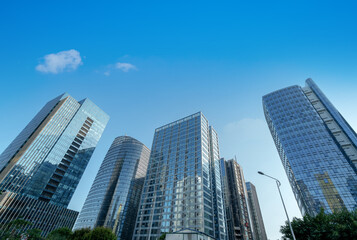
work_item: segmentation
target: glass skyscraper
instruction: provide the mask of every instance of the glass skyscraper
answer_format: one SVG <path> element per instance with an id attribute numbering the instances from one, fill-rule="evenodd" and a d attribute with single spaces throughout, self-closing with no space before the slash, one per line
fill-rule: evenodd
<path id="1" fill-rule="evenodd" d="M 84 204 L 84 205 L 73 229 L 92 228 L 100 226 L 104 226 L 112 229 L 119 239 L 131 239 L 133 233 L 139 204 L 150 155 L 150 150 L 143 144 L 134 138 L 127 136 L 120 136 L 114 140 L 103 161 Z"/>
<path id="2" fill-rule="evenodd" d="M 357 137 L 355 132 L 312 80 L 307 78 L 305 87 L 295 86 L 288 87 L 271 93 L 263 97 L 263 106 L 266 119 L 268 125 L 298 204 L 302 214 L 316 215 L 322 207 L 328 212 L 345 208 L 351 211 L 357 207 L 357 172 L 356 168 L 357 160 Z"/>
<path id="3" fill-rule="evenodd" d="M 77 212 L 66 209 L 70 201 L 82 175 L 88 163 L 109 119 L 108 115 L 87 98 L 79 102 L 67 94 L 63 94 L 48 102 L 0 156 L 0 189 L 3 193 L 0 197 L 0 225 L 21 218 L 32 223 L 31 228 L 38 228 L 42 230 L 44 235 L 56 228 L 64 226 L 72 227 L 77 216 Z"/>
<path id="4" fill-rule="evenodd" d="M 243 171 L 241 167 L 235 159 L 227 160 L 221 159 L 221 168 L 223 179 L 224 192 L 226 211 L 228 230 L 228 240 L 249 240 L 253 239 L 252 231 L 251 227 L 250 218 L 248 207 L 248 197 L 245 182 Z"/>
<path id="5" fill-rule="evenodd" d="M 216 239 L 226 239 L 225 213 L 222 192 L 219 156 L 218 138 L 216 133 L 202 113 L 199 112 L 156 129 L 152 146 L 147 175 L 145 181 L 139 209 L 133 239 L 140 240 L 145 239 L 156 239 L 164 233 L 175 232 L 186 229 L 202 232 Z"/>
<path id="6" fill-rule="evenodd" d="M 257 194 L 255 186 L 250 182 L 246 182 L 246 186 L 248 198 L 248 203 L 251 219 L 251 226 L 253 230 L 253 239 L 256 240 L 267 240 L 267 237 L 264 225 L 263 217 L 262 216 L 259 203 Z"/>

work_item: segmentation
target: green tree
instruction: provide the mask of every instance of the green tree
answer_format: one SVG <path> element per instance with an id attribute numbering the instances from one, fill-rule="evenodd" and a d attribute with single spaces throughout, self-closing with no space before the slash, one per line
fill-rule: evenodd
<path id="1" fill-rule="evenodd" d="M 353 239 L 357 239 L 357 210 L 350 212 L 346 210 L 336 211 L 331 214 L 326 214 L 322 208 L 321 211 L 315 216 L 306 215 L 302 219 L 294 218 L 291 223 L 296 239 L 313 240 L 336 240 Z M 284 226 L 282 226 L 280 231 L 283 235 L 283 239 L 292 239 L 292 237 L 288 223 L 286 222 Z"/>
<path id="2" fill-rule="evenodd" d="M 27 236 L 28 238 L 26 239 L 31 240 L 41 240 L 45 239 L 41 236 L 41 230 L 37 229 L 29 229 L 27 232 Z"/>
<path id="3" fill-rule="evenodd" d="M 11 221 L 12 222 L 6 224 L 3 229 L 0 233 L 0 239 L 16 240 L 21 239 L 22 236 L 26 233 L 25 230 L 29 225 L 33 225 L 31 223 L 22 219 L 18 219 Z"/>
<path id="4" fill-rule="evenodd" d="M 90 238 L 88 239 L 93 240 L 116 240 L 117 238 L 115 234 L 113 233 L 111 229 L 103 227 L 99 227 L 95 228 L 91 231 Z"/>
<path id="5" fill-rule="evenodd" d="M 72 236 L 71 239 L 72 240 L 89 240 L 91 236 L 91 229 L 89 228 L 82 228 L 84 229 L 79 229 L 74 231 Z"/>
<path id="6" fill-rule="evenodd" d="M 63 227 L 65 228 L 61 228 L 54 230 L 50 233 L 48 235 L 46 239 L 49 240 L 70 240 L 72 236 L 73 233 L 72 232 L 69 228 Z"/>
<path id="7" fill-rule="evenodd" d="M 163 233 L 159 238 L 159 240 L 165 240 L 166 236 L 166 233 Z"/>

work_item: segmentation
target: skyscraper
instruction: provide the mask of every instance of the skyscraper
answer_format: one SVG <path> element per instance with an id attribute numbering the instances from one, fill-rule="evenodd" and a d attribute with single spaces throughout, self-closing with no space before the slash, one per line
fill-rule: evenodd
<path id="1" fill-rule="evenodd" d="M 316 215 L 322 207 L 328 212 L 344 208 L 351 211 L 357 207 L 357 177 L 356 173 L 357 155 L 357 137 L 355 132 L 312 80 L 307 78 L 305 87 L 293 86 L 276 91 L 263 97 L 263 106 L 266 119 L 296 199 L 302 214 Z"/>
<path id="2" fill-rule="evenodd" d="M 150 154 L 150 150 L 143 144 L 134 138 L 127 136 L 120 136 L 114 140 L 103 161 L 84 204 L 76 223 L 74 229 L 87 228 L 93 228 L 99 226 L 104 226 L 112 229 L 119 239 L 131 239 L 135 224 L 140 199 L 148 164 Z"/>
<path id="3" fill-rule="evenodd" d="M 229 240 L 234 239 L 235 231 L 234 233 L 233 220 L 233 215 L 232 208 L 231 204 L 230 191 L 228 183 L 227 173 L 226 166 L 225 167 L 226 162 L 224 158 L 220 158 L 220 166 L 222 182 L 222 190 L 224 202 L 224 206 L 226 219 L 227 239 Z M 239 233 L 241 237 L 240 231 L 241 232 L 239 228 Z"/>
<path id="4" fill-rule="evenodd" d="M 248 199 L 246 187 L 244 177 L 243 171 L 240 165 L 233 159 L 225 161 L 223 158 L 221 161 L 223 176 L 225 176 L 224 183 L 224 193 L 227 216 L 228 234 L 228 240 L 248 240 L 253 239 L 249 213 L 248 206 Z"/>
<path id="5" fill-rule="evenodd" d="M 251 226 L 253 229 L 253 239 L 256 240 L 267 240 L 267 237 L 264 225 L 263 217 L 262 216 L 259 203 L 257 194 L 255 186 L 250 182 L 246 182 L 246 186 L 248 198 L 248 204 L 250 212 L 251 220 Z"/>
<path id="6" fill-rule="evenodd" d="M 64 226 L 72 227 L 77 216 L 77 212 L 66 209 L 107 123 L 109 119 L 108 115 L 87 98 L 79 102 L 67 94 L 63 94 L 48 102 L 0 156 L 0 188 L 3 192 L 0 197 L 0 226 L 19 217 L 32 223 L 31 228 L 38 228 L 42 230 L 44 235 L 56 228 Z"/>
<path id="7" fill-rule="evenodd" d="M 225 216 L 220 175 L 218 138 L 216 133 L 202 113 L 199 112 L 156 129 L 152 146 L 147 175 L 145 181 L 136 223 L 133 239 L 156 239 L 166 232 L 174 232 L 187 228 L 207 234 L 217 239 L 226 239 Z"/>

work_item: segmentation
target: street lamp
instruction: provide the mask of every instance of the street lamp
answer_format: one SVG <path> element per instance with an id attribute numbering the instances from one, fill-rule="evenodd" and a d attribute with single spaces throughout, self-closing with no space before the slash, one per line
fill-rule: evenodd
<path id="1" fill-rule="evenodd" d="M 296 240 L 291 223 L 289 219 L 288 215 L 282 195 L 280 189 L 281 184 L 279 180 L 275 178 L 265 174 L 263 172 L 259 171 L 258 170 L 258 174 L 260 174 L 275 180 L 277 184 L 278 189 L 281 199 L 283 205 L 287 218 L 289 225 L 292 235 L 293 239 Z"/>

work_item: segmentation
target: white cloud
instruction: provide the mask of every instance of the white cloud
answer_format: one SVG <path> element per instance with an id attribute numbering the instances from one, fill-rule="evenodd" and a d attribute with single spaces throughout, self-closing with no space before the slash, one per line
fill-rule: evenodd
<path id="1" fill-rule="evenodd" d="M 136 66 L 133 65 L 129 63 L 123 63 L 119 62 L 115 64 L 115 68 L 119 69 L 124 72 L 128 72 L 130 70 L 135 70 L 137 69 Z"/>
<path id="2" fill-rule="evenodd" d="M 105 76 L 110 76 L 110 71 L 107 71 L 105 72 L 104 73 Z"/>
<path id="3" fill-rule="evenodd" d="M 235 133 L 239 134 L 235 137 L 241 137 L 238 135 L 244 136 L 245 140 L 247 138 L 256 140 L 268 137 L 269 139 L 269 135 L 266 134 L 268 129 L 266 124 L 264 120 L 260 119 L 245 118 L 238 121 L 229 123 L 224 127 L 224 131 L 228 133 Z"/>
<path id="4" fill-rule="evenodd" d="M 77 69 L 79 65 L 83 64 L 80 54 L 77 50 L 72 49 L 67 51 L 63 51 L 56 53 L 49 54 L 44 56 L 44 61 L 43 63 L 36 66 L 36 70 L 45 73 L 51 73 L 56 74 L 62 72 L 66 70 L 69 71 Z"/>

